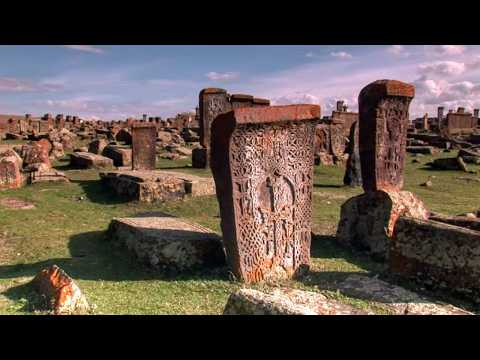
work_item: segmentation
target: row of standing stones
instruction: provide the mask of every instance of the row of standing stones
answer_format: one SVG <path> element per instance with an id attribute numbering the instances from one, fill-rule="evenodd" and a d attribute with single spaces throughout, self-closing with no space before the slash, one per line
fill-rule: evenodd
<path id="1" fill-rule="evenodd" d="M 215 183 L 215 190 L 220 207 L 222 239 L 206 236 L 210 241 L 193 241 L 180 231 L 167 220 L 160 220 L 160 226 L 168 225 L 167 234 L 175 234 L 174 241 L 164 241 L 149 247 L 142 246 L 130 236 L 128 244 L 141 257 L 148 258 L 151 264 L 169 264 L 186 268 L 193 264 L 208 264 L 210 257 L 219 263 L 219 247 L 224 251 L 227 262 L 236 279 L 247 284 L 297 277 L 309 271 L 310 258 L 315 127 L 320 119 L 320 106 L 313 105 L 268 106 L 262 102 L 254 106 L 234 106 L 225 102 L 225 94 L 217 89 L 205 89 L 200 94 L 201 142 L 205 160 L 211 167 Z M 450 290 L 476 301 L 480 301 L 480 232 L 431 220 L 424 204 L 412 192 L 402 191 L 409 109 L 415 90 L 412 85 L 393 80 L 380 80 L 366 86 L 359 95 L 359 122 L 353 130 L 354 147 L 349 165 L 360 174 L 364 193 L 347 201 L 342 207 L 337 239 L 340 244 L 356 250 L 362 250 L 388 263 L 393 274 Z M 245 289 L 230 298 L 224 313 L 292 313 L 276 309 L 276 301 L 295 303 L 297 298 L 311 305 L 313 314 L 356 312 L 343 309 L 337 312 L 332 310 L 340 306 L 318 296 L 313 302 L 310 295 L 301 296 L 297 292 L 288 300 L 291 291 L 262 296 L 271 300 L 251 301 L 252 293 Z M 138 171 L 153 170 L 155 165 L 155 130 L 147 123 L 132 126 L 132 144 L 133 158 L 132 169 Z M 150 235 L 136 237 L 146 239 L 145 244 L 163 236 L 154 225 Z M 111 237 L 115 239 L 115 228 L 122 228 L 115 218 L 109 230 Z M 199 254 L 203 261 L 190 261 Z M 266 307 L 275 307 L 275 311 L 263 311 Z M 189 254 L 187 259 L 177 254 Z"/>

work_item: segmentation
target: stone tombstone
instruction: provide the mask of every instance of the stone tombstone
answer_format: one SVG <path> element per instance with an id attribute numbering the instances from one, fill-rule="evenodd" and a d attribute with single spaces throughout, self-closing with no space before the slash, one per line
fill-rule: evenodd
<path id="1" fill-rule="evenodd" d="M 346 150 L 349 156 L 347 161 L 345 174 L 343 181 L 344 185 L 349 186 L 362 186 L 361 167 L 359 151 L 359 131 L 358 122 L 354 122 L 352 126 L 350 131 L 349 142 Z"/>
<path id="2" fill-rule="evenodd" d="M 151 123 L 140 123 L 136 123 L 132 125 L 132 170 L 154 170 L 156 163 L 156 141 L 157 133 L 155 125 Z"/>
<path id="3" fill-rule="evenodd" d="M 360 91 L 358 102 L 359 106 L 359 149 L 360 155 L 363 187 L 365 191 L 392 190 L 397 191 L 401 190 L 404 180 L 404 171 L 406 148 L 407 129 L 409 121 L 409 106 L 415 94 L 415 89 L 413 85 L 394 80 L 378 80 L 368 85 Z"/>
<path id="4" fill-rule="evenodd" d="M 231 107 L 226 90 L 217 88 L 206 88 L 201 91 L 199 95 L 200 126 L 200 144 L 206 148 L 210 148 L 210 137 L 211 125 L 214 119 L 220 114 L 230 111 Z"/>
<path id="5" fill-rule="evenodd" d="M 316 105 L 290 105 L 284 106 L 239 108 L 217 117 L 213 123 L 212 132 L 211 166 L 214 177 L 220 209 L 223 238 L 229 263 L 236 277 L 244 282 L 251 283 L 263 280 L 287 278 L 300 274 L 309 267 L 311 234 L 314 149 L 315 128 L 320 116 L 320 107 Z"/>

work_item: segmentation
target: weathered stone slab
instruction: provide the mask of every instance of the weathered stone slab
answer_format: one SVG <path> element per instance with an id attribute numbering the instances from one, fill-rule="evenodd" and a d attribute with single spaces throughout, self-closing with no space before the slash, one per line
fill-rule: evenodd
<path id="1" fill-rule="evenodd" d="M 154 170 L 156 166 L 156 139 L 157 133 L 156 126 L 151 123 L 136 123 L 132 125 L 132 170 Z"/>
<path id="2" fill-rule="evenodd" d="M 215 194 L 215 185 L 212 178 L 206 178 L 178 172 L 160 170 L 150 171 L 123 171 L 119 171 L 99 173 L 102 179 L 106 185 L 112 187 L 117 194 L 136 200 L 144 202 L 159 202 L 182 199 L 186 196 L 202 196 Z"/>
<path id="3" fill-rule="evenodd" d="M 300 274 L 309 267 L 310 255 L 314 146 L 315 127 L 320 115 L 320 107 L 313 105 L 292 105 L 286 106 L 240 108 L 218 116 L 212 126 L 212 144 L 211 165 L 214 176 L 222 221 L 221 225 L 229 262 L 235 276 L 246 283 L 270 279 L 286 278 Z"/>
<path id="4" fill-rule="evenodd" d="M 78 286 L 64 271 L 54 264 L 52 267 L 43 270 L 33 279 L 32 284 L 39 293 L 46 298 L 48 307 L 57 315 L 75 314 L 88 313 L 91 309 L 90 305 Z"/>
<path id="5" fill-rule="evenodd" d="M 438 153 L 438 151 L 432 146 L 408 146 L 407 145 L 406 150 L 408 153 L 417 154 L 423 154 L 432 155 Z"/>
<path id="6" fill-rule="evenodd" d="M 364 311 L 328 298 L 322 294 L 318 293 L 286 288 L 276 288 L 271 291 L 271 293 L 267 293 L 252 289 L 241 289 L 230 296 L 224 310 L 224 315 L 365 315 L 372 314 Z"/>
<path id="7" fill-rule="evenodd" d="M 378 80 L 368 85 L 362 89 L 359 95 L 359 149 L 361 160 L 362 182 L 365 191 L 390 190 L 400 190 L 403 185 L 407 129 L 409 121 L 409 105 L 415 94 L 415 89 L 413 85 L 394 80 Z"/>
<path id="8" fill-rule="evenodd" d="M 75 152 L 70 155 L 71 159 L 71 166 L 74 167 L 86 169 L 104 169 L 113 168 L 113 160 L 109 158 L 99 155 L 86 152 Z"/>
<path id="9" fill-rule="evenodd" d="M 339 291 L 345 295 L 370 301 L 374 301 L 386 305 L 395 315 L 473 315 L 472 313 L 456 307 L 452 305 L 439 302 L 435 302 L 399 286 L 393 285 L 379 279 L 360 275 L 351 275 L 345 280 L 337 285 Z"/>
<path id="10" fill-rule="evenodd" d="M 58 171 L 54 169 L 47 169 L 49 170 L 33 171 L 28 173 L 28 183 L 31 184 L 41 182 L 69 182 L 69 180 L 65 173 Z"/>
<path id="11" fill-rule="evenodd" d="M 458 170 L 466 172 L 468 172 L 468 169 L 465 164 L 461 157 L 458 157 L 454 158 L 442 158 L 436 159 L 431 163 L 431 167 L 441 170 Z"/>
<path id="12" fill-rule="evenodd" d="M 406 216 L 427 220 L 429 213 L 422 201 L 417 198 L 413 193 L 406 191 L 377 191 L 375 192 L 368 192 L 352 198 L 346 201 L 341 207 L 340 221 L 338 227 L 336 236 L 339 243 L 347 247 L 360 251 L 366 252 L 378 259 L 384 259 L 388 254 L 389 245 L 397 219 L 401 216 Z"/>
<path id="13" fill-rule="evenodd" d="M 124 245 L 131 251 L 143 262 L 153 267 L 180 271 L 209 266 L 222 266 L 225 262 L 225 258 L 221 238 L 210 230 L 197 224 L 191 223 L 181 219 L 172 217 L 140 217 L 136 218 L 121 218 L 113 219 L 108 230 L 109 239 Z"/>
<path id="14" fill-rule="evenodd" d="M 389 263 L 389 268 L 392 273 L 405 278 L 414 280 L 434 288 L 444 289 L 455 294 L 459 294 L 476 302 L 480 302 L 480 232 L 439 222 L 400 217 L 396 224 L 390 248 Z"/>

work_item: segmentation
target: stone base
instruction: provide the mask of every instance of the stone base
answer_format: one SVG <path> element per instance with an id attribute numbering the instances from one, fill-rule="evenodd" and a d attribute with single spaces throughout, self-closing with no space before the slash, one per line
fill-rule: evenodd
<path id="1" fill-rule="evenodd" d="M 309 292 L 300 290 L 283 288 L 283 289 L 276 288 L 270 293 L 266 293 L 251 289 L 242 289 L 232 294 L 229 298 L 224 311 L 224 315 L 367 315 L 369 313 L 353 307 L 328 298 L 320 293 Z"/>
<path id="2" fill-rule="evenodd" d="M 427 221 L 400 217 L 395 227 L 389 255 L 389 268 L 392 273 L 401 277 L 415 280 L 427 286 L 434 288 L 445 289 L 452 293 L 461 295 L 476 302 L 480 302 L 480 232 L 431 220 Z"/>
<path id="3" fill-rule="evenodd" d="M 365 251 L 375 258 L 383 260 L 387 257 L 389 244 L 396 221 L 401 215 L 427 220 L 429 213 L 422 201 L 417 198 L 413 193 L 406 191 L 395 192 L 377 191 L 375 192 L 370 192 L 351 198 L 344 203 L 341 208 L 341 214 L 336 236 L 339 243 L 345 246 L 361 251 Z"/>
<path id="4" fill-rule="evenodd" d="M 209 166 L 208 156 L 208 152 L 206 148 L 196 148 L 192 150 L 192 167 L 195 168 L 208 168 Z"/>
<path id="5" fill-rule="evenodd" d="M 86 152 L 75 152 L 70 155 L 71 159 L 71 166 L 76 168 L 87 169 L 106 169 L 113 168 L 113 160 L 103 156 Z"/>
<path id="6" fill-rule="evenodd" d="M 179 271 L 208 266 L 222 266 L 226 263 L 221 238 L 210 230 L 199 225 L 190 223 L 174 217 L 139 217 L 137 218 L 125 218 L 113 219 L 108 230 L 108 238 L 125 246 L 131 251 L 143 262 L 155 268 L 169 269 Z"/>
<path id="7" fill-rule="evenodd" d="M 144 202 L 161 202 L 171 200 L 183 199 L 186 196 L 202 196 L 215 194 L 215 186 L 212 178 L 205 178 L 187 174 L 160 170 L 148 171 L 126 171 L 104 172 L 99 174 L 103 182 L 121 196 L 125 196 L 133 200 Z"/>

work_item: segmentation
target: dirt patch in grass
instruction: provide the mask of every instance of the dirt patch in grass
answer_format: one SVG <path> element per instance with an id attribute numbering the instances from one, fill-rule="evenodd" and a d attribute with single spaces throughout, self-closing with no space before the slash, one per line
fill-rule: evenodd
<path id="1" fill-rule="evenodd" d="M 24 201 L 20 199 L 9 197 L 4 198 L 0 199 L 0 205 L 5 207 L 9 209 L 19 209 L 23 210 L 34 209 L 35 205 L 31 203 Z"/>

